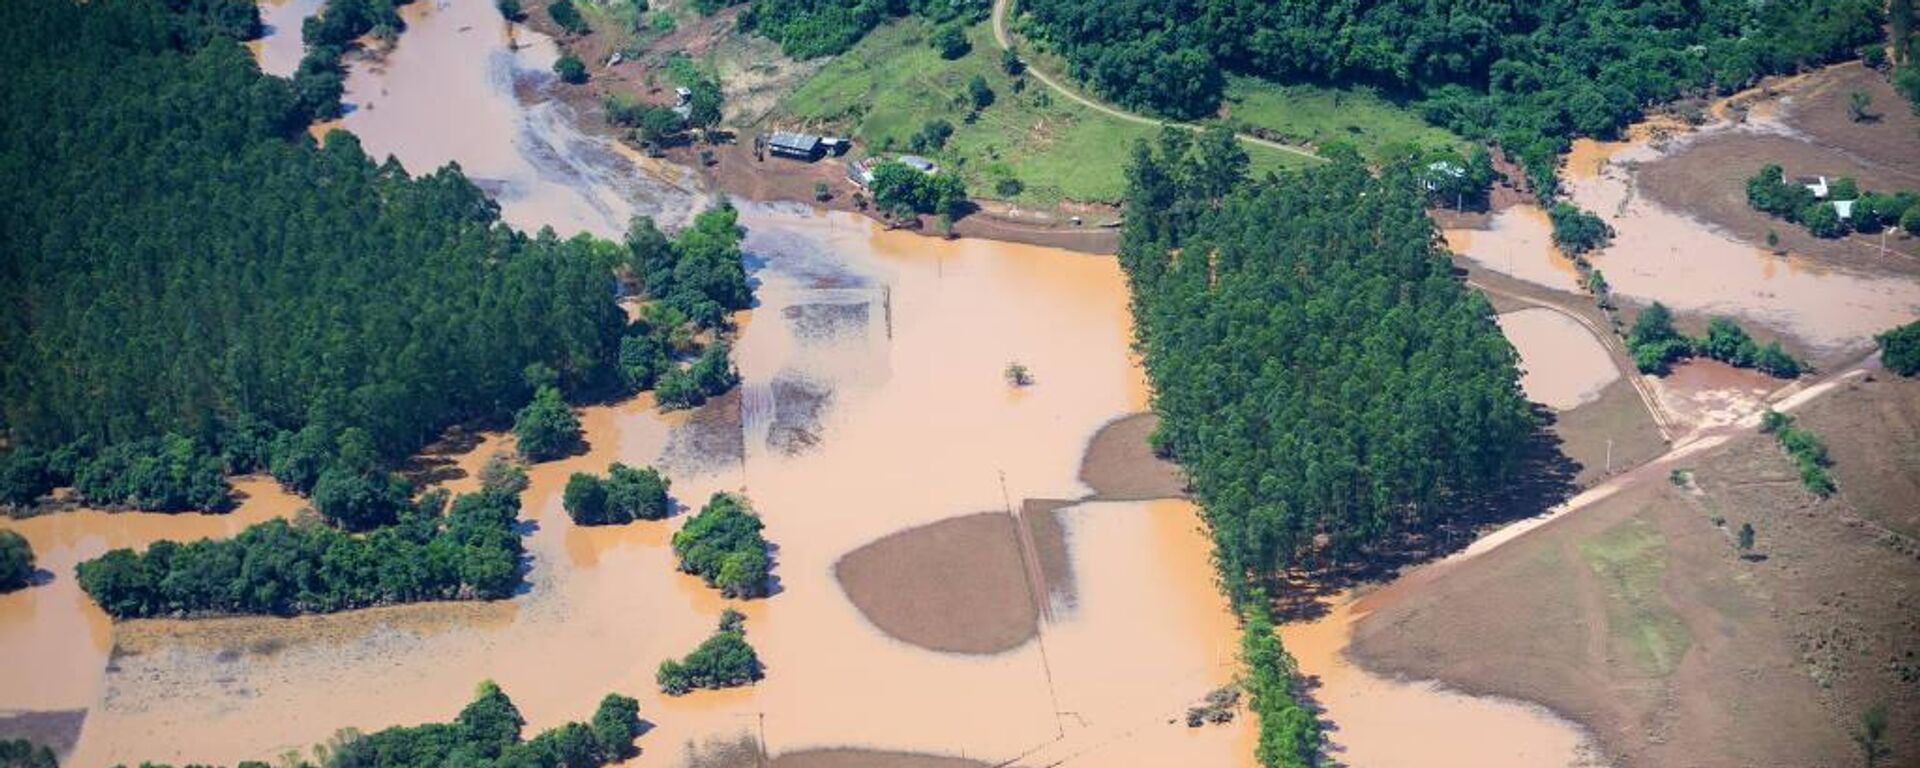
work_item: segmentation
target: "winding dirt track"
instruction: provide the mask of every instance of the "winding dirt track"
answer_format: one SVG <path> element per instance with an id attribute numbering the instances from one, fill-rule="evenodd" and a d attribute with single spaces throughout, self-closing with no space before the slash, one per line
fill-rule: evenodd
<path id="1" fill-rule="evenodd" d="M 1118 109 L 1095 100 L 1069 87 L 1040 69 L 1028 63 L 1027 70 L 1043 83 L 1056 92 L 1084 106 L 1111 117 L 1139 124 L 1155 126 L 1167 125 L 1197 132 L 1203 130 L 1203 126 L 1191 123 L 1161 120 Z M 993 31 L 996 42 L 1002 50 L 1013 50 L 1012 38 L 1006 27 L 1005 20 L 1011 5 L 1011 0 L 995 0 L 991 13 Z M 1236 137 L 1243 142 L 1292 154 L 1314 160 L 1323 160 L 1320 156 L 1308 150 L 1244 133 L 1236 133 Z"/>

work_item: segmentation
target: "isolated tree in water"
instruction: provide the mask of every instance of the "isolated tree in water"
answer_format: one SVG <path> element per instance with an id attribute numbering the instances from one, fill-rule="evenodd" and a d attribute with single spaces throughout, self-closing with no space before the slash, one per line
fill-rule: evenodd
<path id="1" fill-rule="evenodd" d="M 565 455 L 580 443 L 580 424 L 562 399 L 557 388 L 549 386 L 540 388 L 531 402 L 517 414 L 513 430 L 517 439 L 520 455 L 532 461 L 545 461 Z"/>
<path id="2" fill-rule="evenodd" d="M 0 592 L 8 592 L 27 586 L 34 570 L 34 556 L 28 541 L 18 533 L 10 530 L 0 530 Z"/>

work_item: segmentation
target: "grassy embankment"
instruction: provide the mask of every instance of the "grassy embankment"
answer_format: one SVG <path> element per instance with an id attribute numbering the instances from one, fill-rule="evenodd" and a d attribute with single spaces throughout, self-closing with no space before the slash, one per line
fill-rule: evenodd
<path id="1" fill-rule="evenodd" d="M 1427 123 L 1419 114 L 1367 88 L 1338 89 L 1308 84 L 1284 85 L 1256 78 L 1233 76 L 1228 83 L 1223 113 L 1238 129 L 1288 143 L 1320 147 L 1339 141 L 1355 146 L 1369 160 L 1381 160 L 1380 152 L 1389 146 L 1452 147 L 1464 149 L 1468 142 L 1450 131 Z"/>
<path id="2" fill-rule="evenodd" d="M 1046 205 L 1063 200 L 1116 202 L 1124 195 L 1124 167 L 1133 141 L 1156 136 L 1158 128 L 1102 115 L 1059 96 L 1029 77 L 1023 91 L 1015 92 L 1014 77 L 1003 71 L 989 24 L 982 21 L 966 31 L 973 48 L 956 60 L 945 60 L 925 42 L 932 26 L 913 17 L 883 25 L 823 69 L 786 100 L 775 119 L 846 132 L 858 140 L 861 153 L 888 154 L 908 151 L 910 139 L 932 120 L 946 119 L 955 130 L 942 150 L 922 152 L 964 175 L 972 195 Z M 1248 147 L 1255 173 L 1299 166 L 1311 161 L 1272 149 Z M 995 93 L 995 101 L 968 124 L 968 81 L 978 74 Z M 1022 191 L 1010 196 L 996 192 L 996 182 L 1010 178 L 1020 182 Z"/>

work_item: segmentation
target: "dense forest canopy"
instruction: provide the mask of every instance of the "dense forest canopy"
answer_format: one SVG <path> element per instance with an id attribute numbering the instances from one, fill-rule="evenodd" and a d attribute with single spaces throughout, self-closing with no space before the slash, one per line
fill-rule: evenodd
<path id="1" fill-rule="evenodd" d="M 1184 118 L 1211 116 L 1219 108 L 1227 71 L 1284 81 L 1379 85 L 1418 98 L 1429 120 L 1470 136 L 1494 139 L 1525 158 L 1530 176 L 1551 168 L 1551 157 L 1569 135 L 1609 135 L 1655 103 L 1687 92 L 1738 88 L 1764 75 L 1853 55 L 1862 46 L 1880 40 L 1884 4 L 1878 0 L 1548 0 L 1520 3 L 1473 0 L 1395 0 L 1361 3 L 1332 0 L 1021 0 L 1019 9 L 1032 15 L 1037 32 L 1067 58 L 1072 74 L 1121 104 Z"/>
<path id="2" fill-rule="evenodd" d="M 1163 423 L 1155 441 L 1185 466 L 1217 539 L 1217 552 L 1230 586 L 1257 581 L 1320 555 L 1337 560 L 1360 556 L 1387 537 L 1447 521 L 1464 499 L 1490 490 L 1506 477 L 1535 423 L 1517 385 L 1516 354 L 1494 325 L 1490 306 L 1457 279 L 1428 218 L 1416 169 L 1395 164 L 1376 178 L 1353 153 L 1338 153 L 1327 166 L 1264 183 L 1242 183 L 1246 158 L 1229 133 L 1216 129 L 1195 140 L 1169 129 L 1157 149 L 1137 145 L 1130 170 L 1129 214 L 1120 254 L 1131 283 L 1138 333 Z"/>
<path id="3" fill-rule="evenodd" d="M 988 0 L 753 0 L 750 6 L 739 18 L 740 28 L 758 33 L 779 43 L 786 54 L 799 58 L 808 58 L 844 52 L 873 29 L 890 18 L 913 13 L 937 22 L 978 20 L 985 17 L 990 7 Z"/>
<path id="4" fill-rule="evenodd" d="M 50 485 L 81 482 L 88 502 L 217 509 L 225 492 L 208 467 L 240 472 L 272 468 L 298 490 L 307 491 L 341 450 L 341 436 L 357 430 L 382 464 L 404 457 L 453 421 L 505 418 L 545 382 L 573 396 L 625 386 L 617 363 L 626 319 L 613 300 L 611 269 L 624 257 L 617 243 L 516 232 L 499 222 L 497 206 L 453 166 L 412 178 L 394 162 L 374 163 L 351 134 L 335 131 L 320 148 L 305 135 L 306 114 L 288 81 L 262 75 L 236 38 L 258 33 L 255 9 L 241 0 L 201 2 L 22 0 L 0 4 L 0 45 L 10 78 L 0 102 L 0 253 L 0 301 L 0 420 L 21 461 L 6 459 L 7 501 L 27 501 Z M 86 473 L 89 461 L 111 456 L 115 471 Z"/>

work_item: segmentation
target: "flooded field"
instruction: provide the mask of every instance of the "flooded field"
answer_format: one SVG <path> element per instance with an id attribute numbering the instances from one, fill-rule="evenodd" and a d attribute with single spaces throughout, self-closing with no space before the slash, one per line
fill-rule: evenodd
<path id="1" fill-rule="evenodd" d="M 1449 229 L 1443 233 L 1451 250 L 1487 268 L 1537 284 L 1563 291 L 1579 291 L 1579 275 L 1574 263 L 1553 244 L 1550 220 L 1545 210 L 1533 204 L 1520 204 L 1494 214 L 1487 230 Z"/>
<path id="2" fill-rule="evenodd" d="M 1791 253 L 1777 254 L 1760 242 L 1749 241 L 1648 199 L 1638 187 L 1640 169 L 1678 153 L 1695 140 L 1738 132 L 1769 133 L 1789 130 L 1771 122 L 1767 110 L 1755 110 L 1747 123 L 1720 122 L 1696 129 L 1666 117 L 1633 126 L 1626 141 L 1606 142 L 1584 139 L 1575 142 L 1564 163 L 1563 182 L 1574 203 L 1603 217 L 1616 231 L 1612 244 L 1587 258 L 1602 271 L 1616 296 L 1643 305 L 1656 300 L 1695 317 L 1725 313 L 1753 326 L 1763 337 L 1785 333 L 1817 356 L 1838 355 L 1869 346 L 1873 334 L 1911 320 L 1920 310 L 1920 281 L 1886 274 L 1868 274 L 1826 266 L 1807 256 Z M 1581 292 L 1574 264 L 1551 244 L 1551 225 L 1543 208 L 1523 203 L 1495 214 L 1487 230 L 1447 230 L 1449 247 L 1483 267 L 1554 290 Z M 1752 158 L 1755 170 L 1766 158 Z"/>
<path id="3" fill-rule="evenodd" d="M 1514 346 L 1521 358 L 1521 387 L 1529 399 L 1557 410 L 1570 410 L 1598 398 L 1603 388 L 1619 378 L 1620 373 L 1607 351 L 1585 326 L 1565 314 L 1545 308 L 1529 308 L 1501 314 L 1496 318 L 1502 332 Z"/>
<path id="4" fill-rule="evenodd" d="M 608 690 L 638 696 L 649 729 L 634 765 L 779 765 L 836 768 L 876 765 L 1251 766 L 1256 732 L 1244 707 L 1232 723 L 1188 729 L 1183 713 L 1234 677 L 1239 634 L 1219 592 L 1197 510 L 1188 502 L 1147 497 L 1178 491 L 1178 473 L 1110 446 L 1082 461 L 1096 433 L 1148 405 L 1144 376 L 1131 354 L 1126 286 L 1116 261 L 1027 245 L 929 238 L 797 205 L 740 204 L 759 305 L 739 317 L 740 391 L 693 412 L 658 414 L 648 396 L 581 410 L 588 452 L 534 467 L 522 504 L 531 564 L 526 591 L 509 602 L 399 606 L 330 616 L 110 623 L 72 585 L 72 564 L 113 547 L 231 532 L 299 505 L 263 480 L 241 485 L 252 499 L 224 518 L 86 514 L 1 523 L 27 532 L 55 581 L 0 600 L 0 664 L 9 664 L 0 710 L 90 710 L 69 764 L 89 767 L 154 760 L 226 763 L 271 758 L 327 740 L 340 727 L 364 730 L 450 718 L 481 678 L 497 680 L 536 729 L 585 716 Z M 507 26 L 487 0 L 424 1 L 404 9 L 409 27 L 390 54 L 352 64 L 344 124 L 373 156 L 392 155 L 416 174 L 454 161 L 499 199 L 506 219 L 522 227 L 617 234 L 636 211 L 675 225 L 706 200 L 685 174 L 580 131 L 566 107 L 541 95 L 555 51 L 551 41 Z M 1343 613 L 1285 630 L 1333 723 L 1334 758 L 1351 765 L 1562 765 L 1579 752 L 1578 732 L 1536 709 L 1376 679 L 1341 660 L 1349 620 Z M 770 598 L 735 604 L 675 569 L 668 541 L 685 514 L 717 490 L 743 492 L 766 521 L 778 585 Z M 991 623 L 1014 607 L 1018 625 L 982 648 L 942 648 L 901 640 L 835 574 L 850 552 L 901 539 L 1004 582 L 988 596 L 938 589 L 938 557 L 891 558 L 860 578 L 902 622 Z M 611 461 L 662 468 L 681 513 L 667 520 L 591 529 L 573 526 L 559 500 L 571 472 L 602 472 Z M 768 678 L 750 688 L 666 698 L 652 680 L 660 662 L 694 648 L 728 604 L 742 609 Z M 1577 404 L 1605 383 L 1552 321 L 1517 312 L 1512 322 L 1541 370 L 1537 398 Z M 424 483 L 469 491 L 486 456 L 513 447 L 507 435 L 456 438 L 412 467 Z M 1010 549 L 961 551 L 916 537 L 972 515 L 992 520 Z M 1540 244 L 1542 218 L 1521 213 L 1501 230 Z M 1031 386 L 1010 387 L 1002 372 L 1017 361 L 1033 373 Z M 1144 437 L 1152 423 L 1136 418 L 1107 433 Z M 1132 466 L 1152 466 L 1151 477 L 1112 477 Z"/>
<path id="5" fill-rule="evenodd" d="M 219 515 L 186 514 L 118 513 L 96 510 L 63 511 L 23 520 L 0 519 L 0 528 L 12 529 L 28 539 L 36 558 L 36 567 L 47 573 L 48 582 L 0 596 L 0 679 L 6 682 L 0 693 L 0 710 L 66 710 L 87 708 L 96 701 L 113 640 L 110 618 L 81 590 L 72 573 L 76 564 L 116 548 L 145 546 L 159 540 L 188 541 L 232 536 L 246 527 L 276 517 L 291 517 L 306 501 L 283 491 L 268 478 L 243 478 L 235 481 L 235 491 L 243 498 L 235 510 Z"/>
<path id="6" fill-rule="evenodd" d="M 664 227 L 690 218 L 696 194 L 690 174 L 681 168 L 640 156 L 611 141 L 582 133 L 569 107 L 539 92 L 555 80 L 550 70 L 559 53 L 550 38 L 507 24 L 489 2 L 418 0 L 399 11 L 409 27 L 392 50 L 376 57 L 351 59 L 343 102 L 349 112 L 339 125 L 357 135 L 367 153 L 378 160 L 392 154 L 413 174 L 425 174 L 452 162 L 502 204 L 505 220 L 530 232 L 549 225 L 564 237 L 583 230 L 610 237 L 623 233 L 632 214 L 654 215 Z"/>
<path id="7" fill-rule="evenodd" d="M 1338 726 L 1328 732 L 1328 753 L 1339 765 L 1369 768 L 1565 768 L 1598 764 L 1589 739 L 1579 727 L 1536 705 L 1451 692 L 1430 681 L 1408 682 L 1383 678 L 1364 671 L 1345 656 L 1364 600 L 1336 596 L 1330 611 L 1319 619 L 1282 626 L 1281 634 L 1315 700 Z"/>

